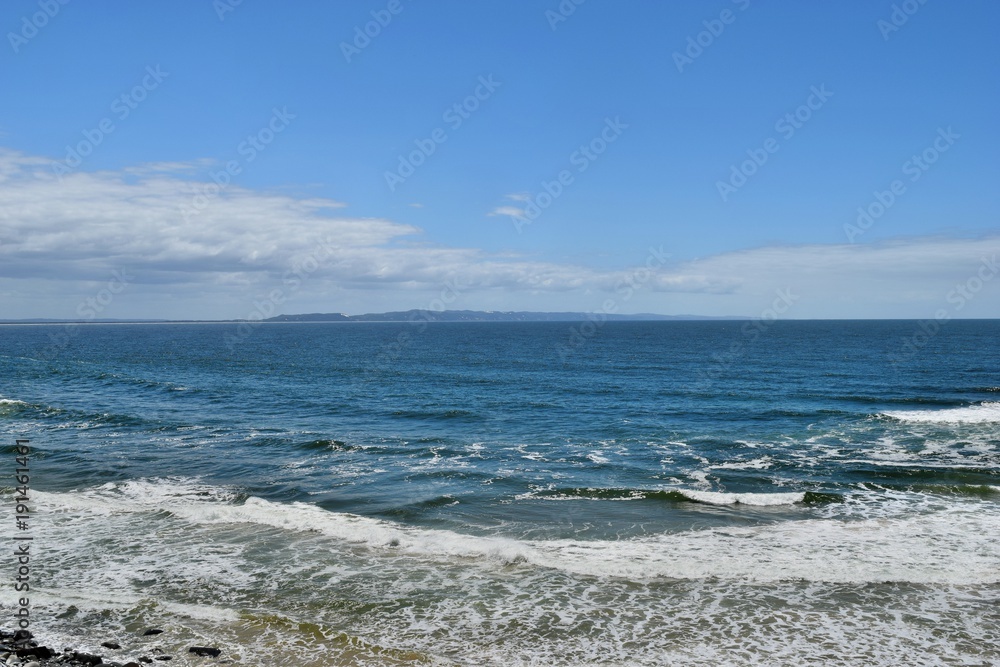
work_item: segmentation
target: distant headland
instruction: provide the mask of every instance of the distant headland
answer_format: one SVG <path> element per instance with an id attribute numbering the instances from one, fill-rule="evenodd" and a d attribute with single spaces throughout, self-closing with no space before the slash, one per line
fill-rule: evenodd
<path id="1" fill-rule="evenodd" d="M 490 311 L 456 310 L 439 311 L 412 309 L 404 311 L 350 315 L 342 313 L 316 313 L 280 315 L 261 320 L 239 319 L 210 320 L 130 319 L 113 319 L 107 318 L 87 319 L 33 318 L 0 320 L 0 324 L 96 324 L 217 323 L 254 321 L 270 323 L 370 322 L 407 322 L 415 320 L 449 322 L 579 322 L 598 319 L 603 321 L 738 320 L 750 319 L 742 316 L 729 316 L 667 315 L 648 313 L 622 314 L 576 312 Z"/>
<path id="2" fill-rule="evenodd" d="M 337 321 L 368 322 L 405 322 L 419 319 L 429 321 L 456 322 L 475 322 L 584 321 L 595 319 L 614 321 L 710 320 L 723 319 L 748 319 L 743 317 L 712 317 L 692 315 L 666 315 L 646 313 L 634 314 L 617 314 L 574 312 L 495 311 L 451 310 L 439 311 L 411 309 L 413 310 L 355 315 L 348 315 L 341 313 L 319 313 L 292 315 L 284 315 L 268 318 L 265 322 L 333 322 Z"/>

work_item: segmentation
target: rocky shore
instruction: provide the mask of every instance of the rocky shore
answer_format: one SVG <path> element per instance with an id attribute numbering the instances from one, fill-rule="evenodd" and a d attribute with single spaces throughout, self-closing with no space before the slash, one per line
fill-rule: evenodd
<path id="1" fill-rule="evenodd" d="M 108 656 L 82 652 L 69 648 L 58 650 L 38 644 L 33 638 L 30 632 L 23 631 L 11 632 L 0 630 L 0 665 L 15 667 L 68 667 L 102 665 L 110 667 L 142 667 L 149 664 L 165 663 L 175 658 L 159 648 L 145 649 L 150 655 L 143 655 L 134 660 L 117 661 L 113 657 L 114 653 L 124 649 L 118 642 L 105 641 L 100 645 L 109 651 Z M 196 656 L 219 658 L 222 653 L 220 649 L 212 647 L 190 646 L 187 652 Z M 142 632 L 143 636 L 159 635 L 163 630 L 152 628 Z M 214 661 L 220 664 L 229 663 L 226 659 Z"/>

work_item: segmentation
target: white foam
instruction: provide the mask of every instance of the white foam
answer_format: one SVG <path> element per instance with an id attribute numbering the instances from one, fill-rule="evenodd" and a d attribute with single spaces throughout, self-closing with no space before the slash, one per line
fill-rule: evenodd
<path id="1" fill-rule="evenodd" d="M 134 607 L 143 600 L 141 595 L 121 589 L 112 591 L 105 587 L 89 589 L 81 587 L 41 589 L 33 586 L 33 593 L 30 599 L 33 603 L 40 605 L 47 605 L 64 606 L 72 604 L 81 608 L 93 608 L 128 609 Z M 0 601 L 13 606 L 17 596 L 10 592 L 9 597 L 0 591 Z"/>
<path id="2" fill-rule="evenodd" d="M 674 490 L 694 501 L 715 505 L 732 505 L 739 504 L 755 506 L 769 506 L 790 505 L 804 501 L 805 493 L 733 493 L 702 491 L 679 488 Z"/>
<path id="3" fill-rule="evenodd" d="M 161 601 L 157 604 L 166 611 L 191 618 L 197 619 L 217 621 L 237 621 L 240 617 L 239 613 L 231 609 L 214 606 L 195 604 L 185 604 L 165 601 Z"/>
<path id="4" fill-rule="evenodd" d="M 841 582 L 1000 583 L 1000 548 L 992 537 L 1000 532 L 1000 510 L 993 504 L 973 502 L 914 507 L 901 501 L 888 513 L 870 512 L 875 518 L 844 520 L 836 519 L 839 508 L 825 508 L 826 517 L 747 527 L 712 528 L 623 540 L 524 540 L 468 535 L 446 530 L 417 528 L 370 517 L 331 512 L 308 503 L 277 503 L 253 497 L 240 504 L 226 499 L 227 491 L 192 496 L 189 487 L 147 481 L 105 486 L 72 494 L 37 493 L 39 503 L 54 509 L 72 507 L 117 512 L 165 511 L 194 525 L 247 524 L 321 535 L 375 550 L 375 557 L 404 555 L 437 560 L 472 559 L 486 563 L 513 564 L 556 569 L 575 574 L 645 580 L 664 577 L 681 579 L 722 578 L 749 581 L 795 580 Z M 719 505 L 741 502 L 758 505 L 797 502 L 803 494 L 726 494 L 714 492 L 684 491 L 690 498 Z M 864 507 L 845 502 L 844 517 L 866 516 Z"/>
<path id="5" fill-rule="evenodd" d="M 655 576 L 685 579 L 718 578 L 769 582 L 787 580 L 850 583 L 894 581 L 920 583 L 1000 583 L 1000 551 L 988 536 L 1000 529 L 998 514 L 980 515 L 973 511 L 943 512 L 909 519 L 844 521 L 815 519 L 780 523 L 761 527 L 715 528 L 647 539 L 611 542 L 598 549 L 587 543 L 551 545 L 544 548 L 553 551 L 551 560 L 568 570 L 591 575 L 609 574 L 638 579 Z"/>
<path id="6" fill-rule="evenodd" d="M 121 484 L 111 483 L 82 492 L 68 493 L 35 492 L 36 501 L 46 512 L 84 511 L 90 514 L 105 514 L 165 511 L 189 522 L 201 525 L 246 523 L 300 532 L 318 532 L 350 543 L 389 548 L 400 552 L 435 553 L 439 555 L 467 557 L 483 556 L 506 563 L 522 561 L 526 558 L 514 540 L 468 536 L 448 531 L 421 530 L 381 520 L 344 513 L 329 512 L 313 504 L 298 502 L 286 504 L 249 496 L 242 504 L 232 502 L 233 494 L 230 490 L 207 487 L 191 482 L 170 480 L 165 483 L 154 480 L 136 480 Z"/>
<path id="7" fill-rule="evenodd" d="M 251 667 L 279 664 L 327 664 L 331 652 L 359 665 L 383 665 L 400 649 L 411 662 L 418 651 L 431 665 L 490 664 L 499 667 L 614 665 L 783 666 L 836 663 L 888 667 L 895 665 L 986 664 L 997 657 L 993 611 L 1000 568 L 1000 507 L 994 502 L 937 498 L 891 490 L 853 494 L 844 502 L 812 509 L 807 519 L 754 526 L 715 528 L 621 540 L 508 540 L 417 528 L 373 518 L 330 512 L 309 503 L 274 503 L 183 478 L 110 484 L 69 493 L 38 493 L 37 545 L 45 545 L 45 567 L 54 574 L 33 600 L 38 614 L 53 621 L 40 630 L 46 643 L 93 649 L 138 616 L 194 643 L 211 640 L 230 647 L 230 658 Z M 79 620 L 57 618 L 71 603 L 87 615 L 84 637 Z M 13 589 L 0 589 L 0 608 L 15 605 Z M 933 586 L 886 586 L 883 582 L 914 582 Z"/>
<path id="8" fill-rule="evenodd" d="M 769 469 L 773 464 L 773 460 L 769 455 L 763 457 L 745 461 L 739 461 L 727 462 L 711 466 L 709 468 L 715 470 L 726 469 L 738 470 L 753 469 Z"/>
<path id="9" fill-rule="evenodd" d="M 705 470 L 693 470 L 688 473 L 688 476 L 694 480 L 698 484 L 707 488 L 710 488 L 712 484 L 709 478 L 709 473 Z M 707 460 L 702 462 L 707 463 Z"/>
<path id="10" fill-rule="evenodd" d="M 117 511 L 132 511 L 145 508 L 152 509 L 167 508 L 193 502 L 198 504 L 233 501 L 237 496 L 236 492 L 228 488 L 202 484 L 198 480 L 189 478 L 165 478 L 161 479 L 140 479 L 119 483 L 110 482 L 84 491 L 72 493 L 57 493 L 33 492 L 37 499 L 49 501 L 56 505 L 55 509 L 89 510 L 105 514 Z"/>
<path id="11" fill-rule="evenodd" d="M 928 423 L 987 423 L 1000 422 L 1000 402 L 986 402 L 980 404 L 969 406 L 939 410 L 888 411 L 881 413 L 885 416 L 905 422 Z"/>
<path id="12" fill-rule="evenodd" d="M 469 536 L 450 531 L 417 529 L 377 519 L 344 513 L 332 513 L 315 505 L 298 502 L 283 505 L 251 496 L 241 505 L 181 505 L 170 510 L 175 514 L 196 523 L 206 524 L 247 523 L 265 525 L 281 529 L 308 532 L 316 532 L 348 542 L 413 554 L 466 557 L 483 557 L 504 563 L 527 561 L 527 554 L 522 544 L 512 539 Z"/>

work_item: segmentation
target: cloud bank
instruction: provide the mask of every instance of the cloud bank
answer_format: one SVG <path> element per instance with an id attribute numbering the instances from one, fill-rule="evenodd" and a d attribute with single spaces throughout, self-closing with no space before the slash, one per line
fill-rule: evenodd
<path id="1" fill-rule="evenodd" d="M 1000 238 L 916 238 L 869 245 L 838 244 L 755 248 L 684 261 L 671 260 L 663 239 L 636 239 L 636 263 L 616 271 L 455 246 L 427 239 L 420 228 L 385 219 L 343 216 L 344 203 L 327 199 L 297 197 L 197 181 L 189 175 L 199 164 L 162 163 L 113 172 L 75 172 L 57 178 L 48 159 L 0 150 L 0 295 L 8 304 L 4 317 L 41 316 L 39 298 L 49 298 L 54 306 L 47 316 L 67 316 L 63 310 L 117 270 L 126 269 L 135 279 L 123 304 L 138 303 L 144 295 L 165 305 L 168 317 L 240 317 L 255 295 L 279 285 L 296 271 L 302 277 L 300 303 L 288 305 L 287 313 L 312 309 L 347 310 L 338 304 L 355 304 L 350 312 L 419 306 L 448 284 L 461 286 L 463 308 L 511 308 L 561 310 L 599 310 L 608 298 L 622 311 L 685 312 L 753 315 L 775 289 L 792 288 L 802 295 L 798 317 L 926 316 L 954 282 L 969 278 L 983 259 L 1000 254 Z M 972 316 L 996 316 L 999 290 L 989 285 L 968 312 Z M 133 312 L 114 312 L 115 317 L 151 316 L 133 306 Z"/>

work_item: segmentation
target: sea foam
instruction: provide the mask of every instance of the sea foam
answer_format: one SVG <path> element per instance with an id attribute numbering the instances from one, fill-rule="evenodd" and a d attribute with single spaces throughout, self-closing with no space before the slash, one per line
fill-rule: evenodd
<path id="1" fill-rule="evenodd" d="M 773 506 L 788 505 L 803 502 L 806 496 L 805 492 L 793 493 L 731 493 L 693 490 L 678 488 L 677 492 L 694 501 L 714 505 L 734 505 L 738 504 L 754 506 Z"/>
<path id="2" fill-rule="evenodd" d="M 986 402 L 979 404 L 940 410 L 887 411 L 880 414 L 900 421 L 922 423 L 939 423 L 943 424 L 956 423 L 991 423 L 1000 422 L 1000 402 Z"/>
<path id="3" fill-rule="evenodd" d="M 326 510 L 308 502 L 279 503 L 256 497 L 240 499 L 227 489 L 209 490 L 193 485 L 148 480 L 99 487 L 74 493 L 37 493 L 38 500 L 50 511 L 83 511 L 89 513 L 167 512 L 191 524 L 266 526 L 296 533 L 311 533 L 371 549 L 375 558 L 405 555 L 425 559 L 458 559 L 537 568 L 553 568 L 577 575 L 645 580 L 659 578 L 687 579 L 722 578 L 749 581 L 800 580 L 834 582 L 1000 583 L 1000 552 L 992 537 L 1000 531 L 1000 512 L 995 505 L 970 502 L 952 504 L 943 509 L 910 514 L 905 511 L 868 518 L 854 514 L 849 520 L 836 518 L 837 508 L 828 509 L 829 517 L 785 521 L 761 526 L 715 527 L 636 538 L 613 540 L 521 540 L 497 536 L 475 536 L 442 529 L 420 528 L 371 517 Z M 771 504 L 790 501 L 801 494 L 732 494 L 692 492 L 702 502 Z"/>

